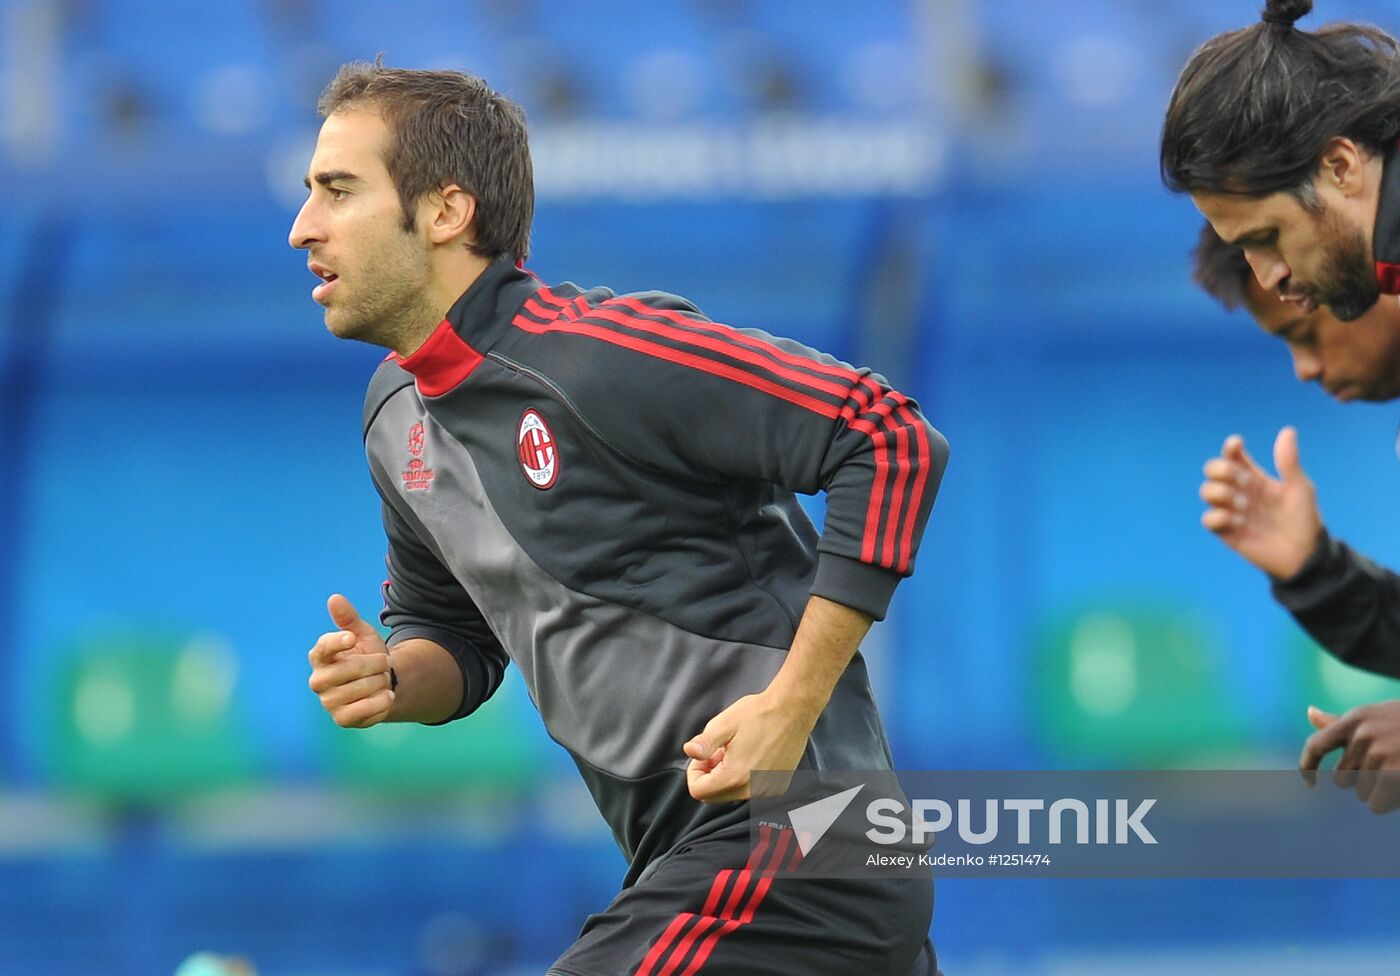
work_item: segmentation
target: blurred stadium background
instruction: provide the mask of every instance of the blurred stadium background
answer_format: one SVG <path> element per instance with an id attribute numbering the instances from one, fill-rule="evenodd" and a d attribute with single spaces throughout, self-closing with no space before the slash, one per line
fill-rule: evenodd
<path id="1" fill-rule="evenodd" d="M 1192 290 L 1185 265 L 1198 217 L 1157 182 L 1156 131 L 1177 70 L 1197 42 L 1255 17 L 1254 0 L 671 0 L 643 5 L 612 0 L 339 0 L 0 0 L 0 615 L 11 629 L 0 656 L 0 974 L 168 973 L 196 949 L 246 955 L 265 976 L 512 976 L 540 972 L 615 890 L 624 866 L 566 759 L 548 743 L 516 680 L 478 717 L 445 730 L 336 731 L 307 690 L 305 650 L 324 628 L 324 596 L 338 589 L 375 608 L 383 547 L 358 432 L 362 387 L 380 353 L 326 336 L 302 259 L 285 245 L 317 126 L 314 99 L 339 62 L 383 54 L 392 65 L 470 69 L 524 103 L 531 119 L 540 197 L 532 266 L 544 279 L 679 291 L 721 321 L 784 333 L 882 370 L 918 398 L 954 448 L 915 577 L 867 645 L 902 768 L 1290 766 L 1306 733 L 1305 704 L 1342 709 L 1400 689 L 1328 664 L 1269 600 L 1264 581 L 1197 526 L 1199 467 L 1230 431 L 1242 432 L 1263 458 L 1278 426 L 1294 422 L 1332 530 L 1385 562 L 1399 558 L 1395 408 L 1336 405 L 1293 381 L 1284 349 Z M 1395 972 L 1400 883 L 962 881 L 940 883 L 933 934 L 949 974 Z M 1324 0 L 1313 20 L 1366 19 L 1400 30 L 1394 3 Z"/>

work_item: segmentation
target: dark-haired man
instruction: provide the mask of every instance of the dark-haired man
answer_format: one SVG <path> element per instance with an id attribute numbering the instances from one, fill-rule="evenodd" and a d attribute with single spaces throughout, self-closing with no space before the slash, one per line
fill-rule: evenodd
<path id="1" fill-rule="evenodd" d="M 1196 206 L 1226 242 L 1241 248 L 1260 285 L 1306 311 L 1325 304 L 1339 320 L 1353 321 L 1374 305 L 1382 293 L 1400 293 L 1400 166 L 1390 165 L 1400 133 L 1400 45 L 1384 31 L 1365 24 L 1332 24 L 1306 35 L 1292 23 L 1312 7 L 1310 0 L 1268 0 L 1260 23 L 1214 37 L 1197 49 L 1183 70 L 1171 98 L 1163 127 L 1160 164 L 1164 182 L 1174 191 L 1190 193 Z"/>
<path id="2" fill-rule="evenodd" d="M 366 727 L 384 721 L 446 722 L 466 716 L 496 690 L 508 661 L 516 662 L 551 736 L 569 751 L 631 864 L 623 891 L 549 971 L 556 976 L 824 972 L 925 976 L 937 972 L 927 933 L 933 894 L 926 881 L 814 881 L 801 876 L 791 830 L 768 831 L 751 850 L 746 795 L 752 769 L 889 769 L 890 754 L 857 645 L 911 564 L 946 461 L 946 441 L 882 379 L 795 343 L 714 323 L 677 296 L 546 285 L 524 270 L 534 195 L 523 113 L 473 76 L 358 64 L 345 66 L 321 96 L 323 123 L 306 181 L 309 194 L 291 229 L 290 244 L 307 251 L 329 331 L 391 349 L 371 381 L 364 412 L 365 444 L 389 543 L 382 621 L 392 630 L 387 641 L 338 594 L 327 605 L 336 628 L 310 650 L 311 687 L 340 726 Z M 826 490 L 829 514 L 820 540 L 792 493 Z"/>
<path id="3" fill-rule="evenodd" d="M 1312 483 L 1301 466 L 1295 430 L 1286 427 L 1277 437 L 1273 451 L 1278 478 L 1272 477 L 1251 458 L 1240 435 L 1229 435 L 1219 456 L 1206 462 L 1200 496 L 1208 505 L 1201 522 L 1227 545 L 1271 577 L 1273 595 L 1322 646 L 1345 663 L 1381 674 L 1400 677 L 1400 577 L 1368 560 L 1325 532 Z M 1206 224 L 1195 252 L 1194 280 L 1229 309 L 1243 305 L 1263 330 L 1287 342 L 1298 379 L 1317 382 L 1338 400 L 1388 401 L 1400 397 L 1400 304 L 1386 297 L 1353 322 L 1341 322 L 1322 307 L 1308 312 L 1263 290 L 1240 250 L 1227 244 Z M 1308 717 L 1318 729 L 1307 741 L 1299 764 L 1314 771 L 1327 753 L 1344 747 L 1338 769 L 1400 770 L 1400 700 L 1355 707 L 1339 718 L 1310 707 Z M 1396 780 L 1389 776 L 1357 779 L 1358 795 L 1377 813 L 1400 808 Z"/>

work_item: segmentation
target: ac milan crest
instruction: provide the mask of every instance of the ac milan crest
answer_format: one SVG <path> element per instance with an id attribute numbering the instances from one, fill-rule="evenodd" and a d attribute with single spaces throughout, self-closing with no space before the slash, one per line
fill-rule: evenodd
<path id="1" fill-rule="evenodd" d="M 521 418 L 517 433 L 517 453 L 524 475 L 533 487 L 543 490 L 551 488 L 557 479 L 559 463 L 556 442 L 548 426 L 536 410 L 528 409 Z"/>
<path id="2" fill-rule="evenodd" d="M 408 437 L 408 446 L 410 454 L 414 457 L 421 457 L 424 451 L 425 439 L 425 428 L 422 422 L 417 422 L 410 429 Z"/>

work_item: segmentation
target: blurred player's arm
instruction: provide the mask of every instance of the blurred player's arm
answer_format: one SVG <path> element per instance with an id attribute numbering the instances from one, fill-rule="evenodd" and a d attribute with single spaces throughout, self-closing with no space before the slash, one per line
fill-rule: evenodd
<path id="1" fill-rule="evenodd" d="M 1284 427 L 1273 446 L 1278 479 L 1271 476 L 1250 457 L 1237 434 L 1227 438 L 1220 455 L 1206 462 L 1200 496 L 1208 505 L 1201 522 L 1231 548 L 1270 577 L 1274 597 L 1322 647 L 1348 665 L 1400 678 L 1400 577 L 1368 560 L 1325 532 L 1314 488 L 1301 466 L 1295 430 Z"/>
<path id="2" fill-rule="evenodd" d="M 1273 583 L 1272 594 L 1322 647 L 1346 664 L 1378 674 L 1400 678 L 1400 577 L 1324 533 L 1315 551 L 1297 575 Z"/>
<path id="3" fill-rule="evenodd" d="M 1377 814 L 1400 810 L 1400 701 L 1386 701 L 1354 708 L 1338 717 L 1310 707 L 1307 717 L 1317 730 L 1306 742 L 1298 766 L 1307 774 L 1314 774 L 1327 754 L 1338 749 L 1344 750 L 1333 774 L 1339 785 L 1351 785 L 1360 800 Z"/>

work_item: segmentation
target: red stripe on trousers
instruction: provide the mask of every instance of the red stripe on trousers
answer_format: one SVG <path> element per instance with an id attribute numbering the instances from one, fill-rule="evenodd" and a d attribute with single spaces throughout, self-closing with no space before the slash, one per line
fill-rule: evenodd
<path id="1" fill-rule="evenodd" d="M 703 967 L 717 944 L 725 935 L 750 922 L 771 886 L 776 873 L 792 840 L 792 831 L 785 830 L 782 833 L 770 865 L 762 874 L 761 878 L 741 916 L 735 920 L 732 915 L 724 925 L 712 932 L 700 946 L 690 964 L 680 976 L 693 976 Z"/>
<path id="2" fill-rule="evenodd" d="M 644 959 L 635 976 L 650 976 L 652 969 L 681 929 L 691 920 L 697 917 L 692 913 L 681 913 L 676 916 L 669 925 Z"/>
<path id="3" fill-rule="evenodd" d="M 676 946 L 664 968 L 660 972 L 657 976 L 672 976 L 690 951 L 692 946 L 698 938 L 721 920 L 712 916 L 702 916 L 699 920 Z"/>
<path id="4" fill-rule="evenodd" d="M 717 874 L 707 898 L 702 916 L 687 912 L 678 914 L 669 925 L 648 953 L 637 970 L 635 976 L 651 976 L 652 970 L 665 954 L 673 941 L 691 920 L 699 917 L 712 916 L 730 876 L 734 874 L 733 869 L 725 869 Z M 740 890 L 747 886 L 750 873 L 766 851 L 771 840 L 772 827 L 761 826 L 759 840 L 749 857 L 745 870 L 741 872 L 736 887 Z"/>
<path id="5" fill-rule="evenodd" d="M 729 878 L 733 875 L 732 869 L 725 869 L 717 875 L 707 899 L 702 909 L 702 915 L 713 916 L 718 906 L 719 899 L 728 883 Z"/>

